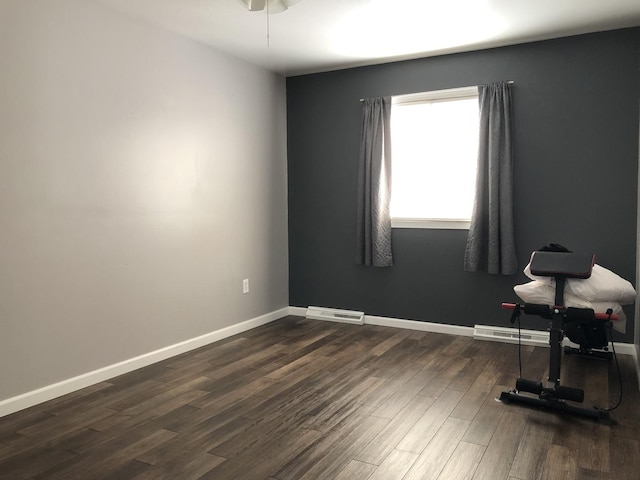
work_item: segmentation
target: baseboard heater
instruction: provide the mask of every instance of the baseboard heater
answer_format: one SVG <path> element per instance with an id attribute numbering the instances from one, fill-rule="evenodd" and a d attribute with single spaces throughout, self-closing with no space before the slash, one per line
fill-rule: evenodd
<path id="1" fill-rule="evenodd" d="M 498 341 L 508 343 L 518 343 L 518 335 L 522 344 L 538 346 L 542 345 L 549 346 L 549 333 L 545 331 L 524 330 L 520 330 L 513 328 L 496 327 L 484 325 L 474 325 L 474 338 L 483 340 Z"/>
<path id="2" fill-rule="evenodd" d="M 342 310 L 322 307 L 309 306 L 306 311 L 305 318 L 330 321 L 353 324 L 362 325 L 364 324 L 364 312 L 346 310 Z"/>

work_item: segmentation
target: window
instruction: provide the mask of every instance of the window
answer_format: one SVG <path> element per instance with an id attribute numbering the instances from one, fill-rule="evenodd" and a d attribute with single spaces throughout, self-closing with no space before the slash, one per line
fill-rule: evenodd
<path id="1" fill-rule="evenodd" d="M 391 215 L 393 228 L 469 228 L 474 199 L 479 127 L 478 93 L 476 87 L 420 93 L 394 97 L 391 112 L 392 175 Z"/>

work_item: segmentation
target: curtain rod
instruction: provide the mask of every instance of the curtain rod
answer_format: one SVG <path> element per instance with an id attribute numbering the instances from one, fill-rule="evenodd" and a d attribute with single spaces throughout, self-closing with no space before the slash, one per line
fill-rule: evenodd
<path id="1" fill-rule="evenodd" d="M 490 84 L 480 84 L 478 85 L 474 85 L 458 87 L 454 87 L 449 89 L 443 89 L 440 91 L 451 90 L 466 88 L 470 88 L 476 86 L 485 86 Z M 415 93 L 401 94 L 393 94 L 390 96 L 412 95 L 416 93 L 422 93 L 423 92 L 415 92 Z M 504 82 L 510 85 L 515 84 L 515 81 L 511 80 L 507 80 L 509 81 Z M 359 101 L 361 102 L 365 100 L 365 98 L 361 98 Z M 494 83 L 498 83 L 500 82 L 496 82 Z"/>

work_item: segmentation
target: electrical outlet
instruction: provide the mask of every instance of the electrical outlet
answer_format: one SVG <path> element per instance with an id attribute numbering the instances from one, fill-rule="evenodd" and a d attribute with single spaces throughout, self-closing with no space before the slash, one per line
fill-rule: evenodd
<path id="1" fill-rule="evenodd" d="M 249 279 L 243 279 L 242 284 L 242 290 L 243 294 L 245 294 L 249 293 Z"/>

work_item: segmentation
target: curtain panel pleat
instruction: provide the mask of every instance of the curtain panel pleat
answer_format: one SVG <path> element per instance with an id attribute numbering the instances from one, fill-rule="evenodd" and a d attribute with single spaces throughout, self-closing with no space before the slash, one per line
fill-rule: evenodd
<path id="1" fill-rule="evenodd" d="M 513 214 L 513 166 L 511 132 L 512 127 L 511 112 L 511 86 L 506 82 L 479 86 L 480 130 L 475 201 L 465 252 L 464 269 L 471 272 L 482 271 L 492 274 L 513 275 L 518 269 L 515 246 Z"/>
<path id="2" fill-rule="evenodd" d="M 380 97 L 363 100 L 361 140 L 359 163 L 357 216 L 357 235 L 356 264 L 378 267 L 388 267 L 393 265 L 391 233 L 392 235 L 389 207 L 391 192 L 391 152 L 390 129 L 391 97 Z"/>

